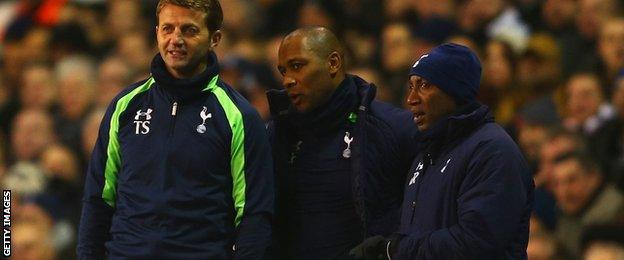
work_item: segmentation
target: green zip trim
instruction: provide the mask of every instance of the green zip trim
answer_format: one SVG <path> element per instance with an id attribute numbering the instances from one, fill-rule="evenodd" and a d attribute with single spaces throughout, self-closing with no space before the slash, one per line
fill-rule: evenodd
<path id="1" fill-rule="evenodd" d="M 119 122 L 120 116 L 127 108 L 132 99 L 139 94 L 148 90 L 153 85 L 154 81 L 153 77 L 151 77 L 143 84 L 122 97 L 117 101 L 115 109 L 111 117 L 109 131 L 109 140 L 107 148 L 107 158 L 105 166 L 105 180 L 102 197 L 105 202 L 112 207 L 115 207 L 117 184 L 117 177 L 121 163 L 121 158 L 118 134 L 119 130 Z"/>

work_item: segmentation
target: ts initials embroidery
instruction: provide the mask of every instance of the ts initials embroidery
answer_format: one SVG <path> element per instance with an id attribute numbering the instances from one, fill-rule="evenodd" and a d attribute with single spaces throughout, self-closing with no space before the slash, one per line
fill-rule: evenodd
<path id="1" fill-rule="evenodd" d="M 144 134 L 148 134 L 150 130 L 149 125 L 150 127 L 150 121 L 152 117 L 151 114 L 154 111 L 150 108 L 148 108 L 145 113 L 141 110 L 138 110 L 134 118 L 135 119 L 134 124 L 135 122 L 135 133 L 136 135 L 141 134 L 146 135 Z"/>

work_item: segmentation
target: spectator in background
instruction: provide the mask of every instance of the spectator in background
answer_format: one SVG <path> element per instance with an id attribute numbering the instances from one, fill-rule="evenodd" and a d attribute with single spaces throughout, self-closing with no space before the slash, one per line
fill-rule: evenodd
<path id="1" fill-rule="evenodd" d="M 57 25 L 52 28 L 52 32 L 49 49 L 51 61 L 57 64 L 68 57 L 76 55 L 88 55 L 92 49 L 91 42 L 89 41 L 87 33 L 83 27 L 77 22 L 69 21 Z"/>
<path id="2" fill-rule="evenodd" d="M 508 126 L 511 122 L 516 113 L 516 109 L 525 99 L 515 85 L 515 76 L 517 59 L 510 45 L 503 41 L 495 40 L 491 40 L 486 44 L 484 64 L 484 75 L 482 85 L 479 94 L 479 100 L 492 109 L 495 118 L 498 123 L 504 126 Z"/>
<path id="3" fill-rule="evenodd" d="M 95 103 L 97 107 L 104 108 L 108 105 L 113 98 L 115 96 L 122 91 L 124 87 L 130 84 L 134 79 L 134 72 L 126 61 L 122 58 L 115 55 L 108 56 L 99 63 L 98 74 L 98 82 L 95 91 L 97 94 Z"/>
<path id="4" fill-rule="evenodd" d="M 57 259 L 57 256 L 53 241 L 53 224 L 50 216 L 41 209 L 35 210 L 27 210 L 31 216 L 27 219 L 21 218 L 20 219 L 16 213 L 12 225 L 12 255 L 11 259 L 22 260 L 52 260 Z"/>
<path id="5" fill-rule="evenodd" d="M 28 161 L 35 162 L 47 146 L 56 140 L 56 135 L 53 126 L 53 122 L 51 116 L 44 111 L 32 109 L 21 111 L 15 118 L 12 127 L 11 136 L 12 158 L 10 158 L 11 162 Z"/>
<path id="6" fill-rule="evenodd" d="M 555 229 L 557 218 L 557 210 L 556 201 L 554 195 L 553 167 L 556 159 L 564 154 L 576 151 L 587 151 L 587 147 L 586 140 L 579 134 L 556 126 L 549 129 L 545 140 L 539 146 L 539 159 L 537 171 L 534 175 L 534 180 L 536 185 L 535 194 L 534 212 L 536 217 L 542 222 L 547 229 L 551 231 Z"/>
<path id="7" fill-rule="evenodd" d="M 397 106 L 402 107 L 404 103 L 406 94 L 404 77 L 406 68 L 410 67 L 413 60 L 417 57 L 417 53 L 414 53 L 414 40 L 409 27 L 406 23 L 397 22 L 387 24 L 382 30 L 381 41 L 381 70 L 385 79 L 385 86 L 392 90 L 393 98 L 391 103 Z"/>
<path id="8" fill-rule="evenodd" d="M 119 57 L 123 59 L 130 67 L 130 71 L 134 76 L 132 80 L 136 80 L 148 77 L 150 60 L 154 51 L 151 43 L 147 39 L 147 38 L 143 32 L 133 32 L 133 33 L 124 35 L 117 38 L 115 53 Z"/>
<path id="9" fill-rule="evenodd" d="M 600 70 L 601 79 L 604 87 L 603 92 L 608 98 L 613 92 L 613 88 L 616 77 L 620 71 L 624 66 L 624 17 L 608 17 L 601 25 L 597 44 L 598 52 L 602 62 L 602 70 Z"/>
<path id="10" fill-rule="evenodd" d="M 49 66 L 39 63 L 27 65 L 22 75 L 20 94 L 20 104 L 22 109 L 38 109 L 44 111 L 53 111 L 53 105 L 56 103 L 57 87 L 55 76 L 52 70 Z"/>
<path id="11" fill-rule="evenodd" d="M 595 74 L 587 73 L 583 73 L 574 75 L 568 80 L 565 89 L 566 96 L 565 105 L 563 113 L 563 125 L 570 130 L 578 132 L 589 138 L 593 137 L 596 132 L 609 120 L 614 117 L 615 113 L 612 106 L 607 101 L 604 96 L 600 81 Z"/>
<path id="12" fill-rule="evenodd" d="M 583 232 L 582 240 L 583 250 L 583 258 L 586 260 L 619 260 L 624 259 L 624 227 L 621 222 L 619 223 L 598 225 L 589 227 Z"/>
<path id="13" fill-rule="evenodd" d="M 572 152 L 561 156 L 556 159 L 553 168 L 553 184 L 554 194 L 558 205 L 561 210 L 561 214 L 558 219 L 555 231 L 555 236 L 569 255 L 574 258 L 579 258 L 581 254 L 581 234 L 589 225 L 606 223 L 620 219 L 624 216 L 624 196 L 611 184 L 607 182 L 595 161 L 589 155 L 577 152 Z"/>
<path id="14" fill-rule="evenodd" d="M 80 137 L 82 124 L 89 113 L 94 107 L 95 90 L 97 83 L 95 62 L 87 56 L 68 56 L 57 63 L 55 70 L 59 88 L 58 98 L 59 102 L 59 110 L 55 117 L 55 129 L 59 136 L 59 140 L 69 146 L 77 155 L 81 150 Z"/>
<path id="15" fill-rule="evenodd" d="M 527 259 L 532 260 L 558 260 L 563 258 L 559 256 L 558 247 L 557 241 L 552 237 L 547 230 L 542 230 L 534 231 L 532 230 L 529 235 L 529 240 L 527 248 Z M 531 224 L 531 229 L 533 229 L 534 223 L 533 221 Z"/>

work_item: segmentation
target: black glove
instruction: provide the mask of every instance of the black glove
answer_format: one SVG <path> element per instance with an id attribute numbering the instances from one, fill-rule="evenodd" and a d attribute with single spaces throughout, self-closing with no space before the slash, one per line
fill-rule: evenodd
<path id="1" fill-rule="evenodd" d="M 377 260 L 386 259 L 386 248 L 387 240 L 382 236 L 377 236 L 371 237 L 365 240 L 360 244 L 354 248 L 348 253 L 353 257 L 357 260 Z"/>

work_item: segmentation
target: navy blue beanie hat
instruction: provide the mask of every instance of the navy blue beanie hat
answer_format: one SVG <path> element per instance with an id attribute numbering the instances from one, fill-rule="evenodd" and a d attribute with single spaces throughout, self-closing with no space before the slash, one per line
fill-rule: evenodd
<path id="1" fill-rule="evenodd" d="M 427 54 L 423 55 L 413 66 L 410 70 L 409 76 L 415 75 L 423 78 L 434 85 L 453 98 L 458 105 L 466 104 L 475 101 L 480 82 L 482 69 L 480 62 L 475 53 L 468 48 L 462 45 L 450 43 L 445 43 L 434 48 Z"/>

